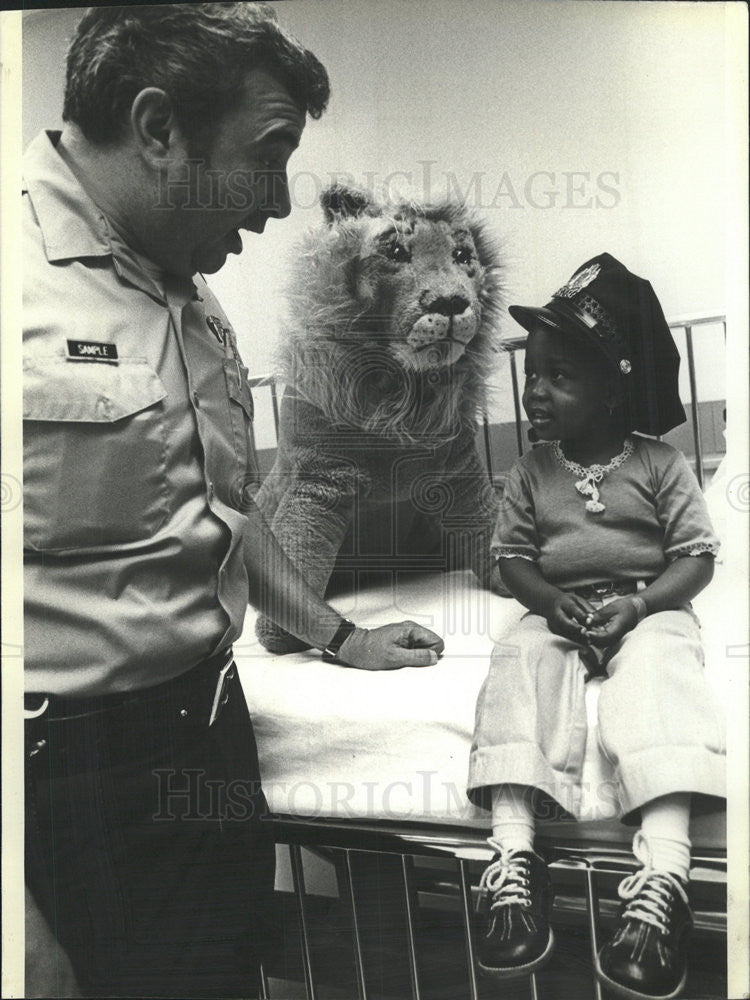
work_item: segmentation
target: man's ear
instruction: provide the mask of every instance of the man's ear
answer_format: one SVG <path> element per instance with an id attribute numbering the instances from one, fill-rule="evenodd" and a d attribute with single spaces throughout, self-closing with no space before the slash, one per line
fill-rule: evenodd
<path id="1" fill-rule="evenodd" d="M 185 141 L 184 136 L 176 120 L 171 99 L 167 93 L 159 88 L 149 87 L 138 92 L 133 102 L 130 116 L 132 132 L 137 142 L 140 155 L 153 167 L 162 168 L 166 160 L 174 157 L 177 152 L 185 153 Z"/>

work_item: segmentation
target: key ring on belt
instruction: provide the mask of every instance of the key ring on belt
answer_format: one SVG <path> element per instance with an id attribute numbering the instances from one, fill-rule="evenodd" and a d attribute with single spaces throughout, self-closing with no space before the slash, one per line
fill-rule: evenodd
<path id="1" fill-rule="evenodd" d="M 27 720 L 38 718 L 44 714 L 49 706 L 49 698 L 45 695 L 42 703 L 40 707 L 35 709 L 27 709 L 24 705 L 24 719 Z"/>
<path id="2" fill-rule="evenodd" d="M 221 710 L 228 700 L 228 695 L 225 690 L 227 681 L 235 675 L 229 673 L 234 664 L 233 654 L 231 648 L 227 652 L 227 661 L 224 666 L 220 668 L 208 723 L 209 728 L 215 722 Z"/>

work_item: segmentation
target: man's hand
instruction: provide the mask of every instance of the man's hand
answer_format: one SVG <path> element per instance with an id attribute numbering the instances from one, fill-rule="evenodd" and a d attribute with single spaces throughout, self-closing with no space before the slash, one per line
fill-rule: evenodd
<path id="1" fill-rule="evenodd" d="M 349 666 L 367 670 L 383 670 L 434 665 L 444 650 L 444 642 L 438 635 L 412 621 L 404 621 L 369 630 L 358 628 L 346 638 L 340 649 L 337 658 Z"/>
<path id="2" fill-rule="evenodd" d="M 634 602 L 627 598 L 613 601 L 593 612 L 585 623 L 585 638 L 593 645 L 600 647 L 607 647 L 617 643 L 638 624 L 638 615 Z"/>
<path id="3" fill-rule="evenodd" d="M 553 633 L 578 642 L 586 642 L 586 637 L 584 632 L 586 620 L 595 612 L 593 606 L 586 600 L 572 593 L 561 593 L 554 601 L 547 619 L 548 626 Z"/>
<path id="4" fill-rule="evenodd" d="M 327 604 L 301 576 L 274 536 L 257 507 L 253 506 L 248 512 L 248 524 L 244 539 L 245 564 L 248 574 L 250 602 L 283 628 L 309 645 L 324 650 L 341 623 L 341 615 Z M 341 645 L 336 659 L 350 666 L 370 670 L 394 669 L 406 666 L 426 666 L 435 664 L 444 647 L 442 638 L 411 620 L 370 630 L 356 628 Z"/>

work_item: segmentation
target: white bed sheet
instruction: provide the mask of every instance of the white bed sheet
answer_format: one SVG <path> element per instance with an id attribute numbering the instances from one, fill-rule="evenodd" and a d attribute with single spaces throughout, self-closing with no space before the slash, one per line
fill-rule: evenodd
<path id="1" fill-rule="evenodd" d="M 488 827 L 488 814 L 470 804 L 465 794 L 476 697 L 486 674 L 492 645 L 521 617 L 524 609 L 516 602 L 482 590 L 470 572 L 400 578 L 396 587 L 367 591 L 356 600 L 334 602 L 340 611 L 368 628 L 408 617 L 437 631 L 445 640 L 445 655 L 435 667 L 368 672 L 323 663 L 315 651 L 276 657 L 261 648 L 254 636 L 254 611 L 249 612 L 242 641 L 235 647 L 240 675 L 254 725 L 265 792 L 272 812 L 312 817 L 425 822 L 483 829 Z M 548 823 L 540 831 L 544 836 L 629 842 L 633 832 L 615 820 L 610 770 L 597 748 L 595 705 L 600 681 L 594 681 L 586 688 L 589 729 L 583 779 L 582 823 Z M 720 568 L 712 585 L 695 603 L 703 620 L 709 678 L 724 701 L 728 694 L 725 682 L 726 639 L 722 625 L 723 591 Z M 725 813 L 694 819 L 692 834 L 695 846 L 722 847 L 726 842 Z"/>

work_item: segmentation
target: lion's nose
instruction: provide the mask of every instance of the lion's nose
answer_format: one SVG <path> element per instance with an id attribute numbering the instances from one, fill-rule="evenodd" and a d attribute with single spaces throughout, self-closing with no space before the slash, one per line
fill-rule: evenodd
<path id="1" fill-rule="evenodd" d="M 426 305 L 425 311 L 429 313 L 436 313 L 448 316 L 455 316 L 464 312 L 469 307 L 469 301 L 465 297 L 458 295 L 454 295 L 449 297 L 442 296 L 434 299 Z"/>

